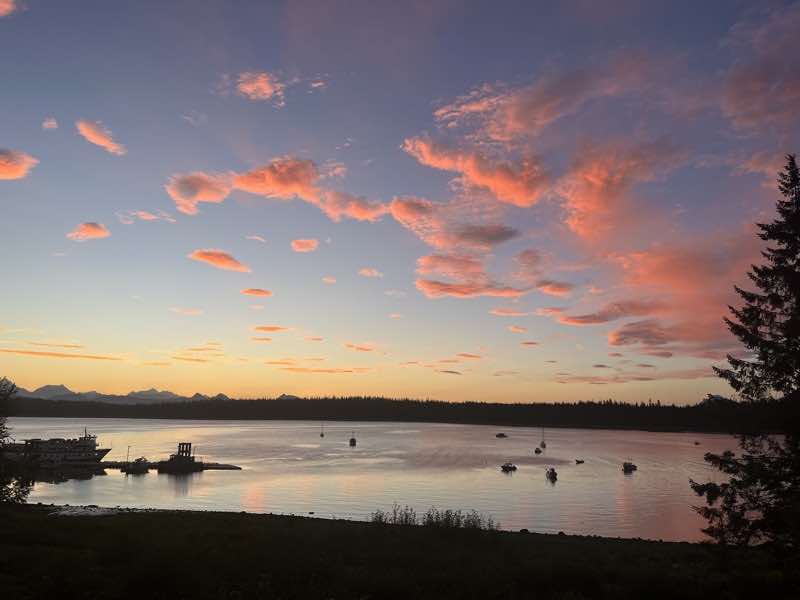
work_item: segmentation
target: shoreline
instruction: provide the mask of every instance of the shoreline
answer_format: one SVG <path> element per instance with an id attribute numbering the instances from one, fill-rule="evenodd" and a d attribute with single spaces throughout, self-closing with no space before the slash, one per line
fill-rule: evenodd
<path id="1" fill-rule="evenodd" d="M 614 426 L 594 425 L 586 424 L 582 425 L 564 424 L 547 425 L 531 424 L 511 424 L 507 423 L 428 420 L 404 420 L 373 418 L 336 418 L 323 420 L 303 417 L 294 418 L 288 417 L 264 418 L 231 417 L 163 416 L 99 416 L 77 415 L 35 415 L 15 414 L 8 418 L 13 419 L 17 418 L 34 419 L 76 419 L 160 421 L 237 422 L 307 422 L 317 425 L 323 421 L 326 425 L 340 423 L 350 424 L 355 423 L 394 423 L 400 425 L 438 425 L 471 426 L 520 429 L 562 429 L 604 431 L 635 431 L 647 433 L 709 434 L 714 435 L 735 436 L 739 433 L 723 430 L 679 428 L 665 429 L 618 425 Z M 778 434 L 781 432 L 766 432 L 772 434 Z"/>
<path id="2" fill-rule="evenodd" d="M 19 600 L 48 597 L 69 598 L 280 598 L 704 598 L 798 597 L 800 573 L 793 565 L 781 564 L 760 548 L 718 548 L 708 544 L 415 526 L 389 525 L 301 516 L 173 510 L 122 510 L 113 514 L 53 517 L 48 505 L 0 506 L 4 535 L 0 537 L 0 590 Z"/>

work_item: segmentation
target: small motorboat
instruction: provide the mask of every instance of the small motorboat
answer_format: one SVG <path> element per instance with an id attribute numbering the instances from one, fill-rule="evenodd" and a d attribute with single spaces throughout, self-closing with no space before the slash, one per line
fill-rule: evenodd
<path id="1" fill-rule="evenodd" d="M 546 477 L 551 483 L 555 483 L 557 480 L 558 475 L 554 467 L 549 467 L 546 471 Z"/>
<path id="2" fill-rule="evenodd" d="M 354 433 L 353 431 L 352 436 L 349 440 L 349 446 L 352 447 L 356 447 L 357 443 L 356 438 Z"/>
<path id="3" fill-rule="evenodd" d="M 513 472 L 517 470 L 517 466 L 512 463 L 508 462 L 500 466 L 501 470 L 505 473 L 509 473 Z"/>
<path id="4" fill-rule="evenodd" d="M 542 453 L 542 449 L 540 447 L 536 447 L 534 450 L 534 453 L 538 455 Z"/>
<path id="5" fill-rule="evenodd" d="M 699 446 L 700 444 L 700 442 L 699 441 L 695 441 L 694 444 L 695 446 Z"/>
<path id="6" fill-rule="evenodd" d="M 627 474 L 633 473 L 634 472 L 638 470 L 638 466 L 631 462 L 624 462 L 622 466 L 622 471 Z"/>
<path id="7" fill-rule="evenodd" d="M 582 459 L 575 459 L 576 466 L 577 465 L 584 464 L 585 461 Z"/>
<path id="8" fill-rule="evenodd" d="M 126 474 L 146 474 L 149 470 L 149 462 L 145 457 L 141 457 L 131 462 L 129 461 L 125 463 L 120 467 L 120 471 Z"/>
<path id="9" fill-rule="evenodd" d="M 506 438 L 508 437 L 507 434 L 500 432 L 501 433 L 497 433 L 495 437 L 498 438 Z"/>

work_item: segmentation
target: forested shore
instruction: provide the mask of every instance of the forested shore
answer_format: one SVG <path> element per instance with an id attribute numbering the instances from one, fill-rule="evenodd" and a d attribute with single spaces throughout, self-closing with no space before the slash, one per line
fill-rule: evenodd
<path id="1" fill-rule="evenodd" d="M 718 397 L 711 397 L 696 405 L 681 406 L 656 403 L 629 404 L 610 400 L 598 402 L 513 404 L 473 402 L 463 403 L 359 396 L 355 397 L 297 398 L 224 400 L 214 399 L 153 404 L 119 404 L 79 401 L 58 401 L 16 397 L 9 400 L 9 416 L 35 417 L 257 420 L 376 421 L 425 422 L 514 426 L 622 429 L 735 433 L 754 431 L 780 433 L 788 422 L 799 417 L 797 409 L 787 402 L 755 403 L 737 403 Z"/>

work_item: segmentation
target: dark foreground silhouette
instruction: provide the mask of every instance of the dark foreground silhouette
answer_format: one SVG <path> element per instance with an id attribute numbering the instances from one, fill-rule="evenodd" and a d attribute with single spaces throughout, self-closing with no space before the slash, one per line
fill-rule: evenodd
<path id="1" fill-rule="evenodd" d="M 194 599 L 297 598 L 565 598 L 651 598 L 800 598 L 799 565 L 784 564 L 759 549 L 728 550 L 706 545 L 411 526 L 400 526 L 235 513 L 135 512 L 93 517 L 51 516 L 53 506 L 0 507 L 0 589 L 5 597 L 20 600 L 32 598 L 190 598 Z"/>
<path id="2" fill-rule="evenodd" d="M 737 403 L 714 395 L 698 404 L 689 406 L 662 405 L 658 403 L 630 404 L 612 401 L 596 402 L 512 404 L 474 402 L 454 403 L 427 400 L 391 399 L 378 397 L 288 398 L 250 400 L 210 399 L 186 402 L 134 405 L 122 405 L 98 402 L 46 400 L 14 396 L 7 404 L 11 416 L 44 417 L 259 420 L 264 419 L 282 419 L 356 421 L 437 422 L 515 426 L 635 429 L 658 431 L 739 432 L 749 431 L 782 432 L 790 416 L 800 418 L 797 407 L 775 403 Z"/>

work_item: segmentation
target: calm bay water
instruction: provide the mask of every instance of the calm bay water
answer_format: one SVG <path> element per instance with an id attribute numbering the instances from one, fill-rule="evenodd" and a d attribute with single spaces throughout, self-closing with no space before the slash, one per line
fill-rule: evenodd
<path id="1" fill-rule="evenodd" d="M 467 425 L 403 423 L 325 423 L 325 437 L 320 439 L 320 423 L 298 421 L 195 421 L 107 419 L 13 418 L 10 422 L 15 438 L 77 437 L 86 427 L 98 437 L 101 446 L 113 448 L 105 460 L 124 460 L 129 445 L 132 457 L 165 458 L 180 441 L 191 441 L 204 460 L 240 465 L 243 471 L 211 471 L 180 477 L 152 473 L 142 476 L 126 476 L 113 469 L 87 480 L 72 480 L 58 484 L 36 483 L 28 502 L 179 509 L 265 512 L 366 520 L 377 508 L 389 509 L 394 501 L 423 512 L 430 507 L 477 510 L 491 516 L 507 529 L 673 540 L 702 540 L 702 520 L 689 508 L 698 501 L 687 485 L 689 477 L 705 481 L 715 475 L 703 462 L 703 453 L 735 447 L 735 440 L 726 435 L 608 430 L 546 429 L 547 450 L 537 457 L 532 451 L 541 439 L 541 429 Z M 633 460 L 640 469 L 630 476 L 621 473 L 621 462 Z M 544 477 L 548 465 L 558 469 L 558 481 L 551 485 Z M 520 468 L 507 476 L 498 467 L 509 460 Z M 353 430 L 359 442 L 355 449 L 347 446 Z M 494 437 L 501 430 L 510 436 L 504 440 Z M 575 458 L 585 459 L 585 464 L 575 465 Z"/>

